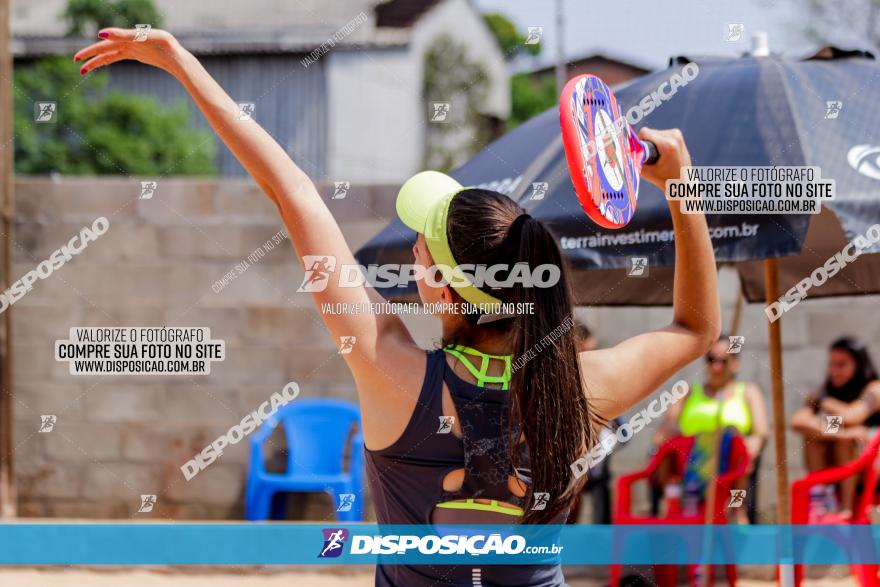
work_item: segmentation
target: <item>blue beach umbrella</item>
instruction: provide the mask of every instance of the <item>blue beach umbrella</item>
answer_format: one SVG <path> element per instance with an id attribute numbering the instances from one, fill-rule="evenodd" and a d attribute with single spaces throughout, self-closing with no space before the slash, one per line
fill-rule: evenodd
<path id="1" fill-rule="evenodd" d="M 746 300 L 754 302 L 765 300 L 762 259 L 779 258 L 780 284 L 784 292 L 880 219 L 880 69 L 872 55 L 829 48 L 808 59 L 798 60 L 771 57 L 672 59 L 668 69 L 640 77 L 615 92 L 625 110 L 643 101 L 691 61 L 699 66 L 698 75 L 670 96 L 655 102 L 655 108 L 639 122 L 655 128 L 681 128 L 696 166 L 819 166 L 822 177 L 836 180 L 836 199 L 825 203 L 820 215 L 708 215 L 717 262 L 737 264 Z M 674 255 L 671 221 L 664 196 L 653 186 L 642 181 L 638 208 L 631 224 L 617 231 L 594 225 L 580 207 L 569 177 L 560 137 L 558 110 L 553 107 L 497 140 L 452 173 L 462 184 L 486 187 L 507 193 L 535 216 L 547 222 L 556 235 L 572 270 L 576 302 L 583 305 L 670 305 Z M 809 291 L 812 297 L 880 292 L 880 258 L 870 255 L 842 270 L 839 277 Z M 357 252 L 361 263 L 409 262 L 415 234 L 396 219 Z M 635 280 L 625 277 L 632 257 L 647 257 L 651 280 Z M 388 297 L 415 293 L 412 287 L 381 290 Z M 864 252 L 880 252 L 879 242 Z"/>

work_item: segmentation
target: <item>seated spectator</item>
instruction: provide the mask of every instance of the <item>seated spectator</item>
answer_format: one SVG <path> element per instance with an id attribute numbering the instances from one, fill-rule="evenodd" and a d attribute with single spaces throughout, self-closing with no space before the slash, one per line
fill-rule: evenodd
<path id="1" fill-rule="evenodd" d="M 812 472 L 844 464 L 856 458 L 866 441 L 871 427 L 880 426 L 880 382 L 866 345 L 855 337 L 844 337 L 837 340 L 830 346 L 828 360 L 826 379 L 821 387 L 809 395 L 804 405 L 795 412 L 792 419 L 792 428 L 803 435 L 805 466 Z M 839 486 L 839 502 L 843 511 L 851 511 L 854 504 L 857 479 L 851 478 L 841 482 Z M 829 501 L 834 501 L 833 492 Z"/>
<path id="2" fill-rule="evenodd" d="M 706 356 L 704 382 L 692 384 L 684 400 L 671 405 L 653 439 L 654 444 L 658 447 L 668 440 L 678 435 L 694 436 L 732 427 L 743 436 L 750 458 L 748 477 L 739 481 L 736 489 L 746 489 L 746 507 L 736 509 L 736 520 L 740 523 L 757 522 L 757 478 L 761 452 L 768 436 L 768 424 L 766 407 L 761 388 L 755 383 L 738 380 L 736 376 L 739 368 L 738 355 L 728 353 L 729 341 L 727 335 L 722 335 Z M 656 490 L 652 500 L 660 501 Z"/>

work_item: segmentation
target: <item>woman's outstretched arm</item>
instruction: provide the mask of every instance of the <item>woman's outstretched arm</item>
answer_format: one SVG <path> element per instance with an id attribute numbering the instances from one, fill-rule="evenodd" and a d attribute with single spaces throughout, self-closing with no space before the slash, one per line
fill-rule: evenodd
<path id="1" fill-rule="evenodd" d="M 267 132 L 255 120 L 239 120 L 239 106 L 209 74 L 194 56 L 181 46 L 171 34 L 160 30 L 150 30 L 145 41 L 136 41 L 136 30 L 108 28 L 99 33 L 104 40 L 83 49 L 74 56 L 75 61 L 86 61 L 81 70 L 83 75 L 98 68 L 123 60 L 134 60 L 163 69 L 175 77 L 185 88 L 218 135 L 277 207 L 301 262 L 304 256 L 334 257 L 337 267 L 356 262 L 338 225 L 310 179 Z M 344 355 L 358 383 L 365 421 L 372 420 L 368 411 L 382 417 L 387 403 L 400 402 L 396 395 L 374 406 L 376 395 L 363 390 L 377 389 L 380 395 L 396 387 L 386 384 L 384 371 L 392 372 L 401 358 L 399 353 L 409 353 L 418 360 L 420 353 L 399 318 L 390 314 L 374 314 L 368 311 L 335 314 L 321 313 L 326 326 L 336 343 L 343 336 L 356 336 L 356 342 L 351 353 Z M 338 287 L 336 281 L 328 276 L 326 289 L 312 293 L 319 310 L 322 304 L 364 304 L 383 300 L 371 287 Z"/>
<path id="2" fill-rule="evenodd" d="M 721 319 L 715 259 L 706 221 L 702 214 L 682 214 L 678 202 L 669 202 L 675 241 L 675 258 L 672 323 L 665 328 L 632 337 L 611 348 L 580 353 L 580 361 L 593 409 L 602 417 L 611 419 L 628 410 L 659 387 L 676 372 L 708 351 L 720 333 Z M 642 128 L 641 137 L 654 143 L 660 152 L 658 164 L 645 166 L 642 176 L 666 193 L 666 181 L 679 179 L 682 167 L 692 164 L 681 133 L 677 130 L 660 131 Z"/>

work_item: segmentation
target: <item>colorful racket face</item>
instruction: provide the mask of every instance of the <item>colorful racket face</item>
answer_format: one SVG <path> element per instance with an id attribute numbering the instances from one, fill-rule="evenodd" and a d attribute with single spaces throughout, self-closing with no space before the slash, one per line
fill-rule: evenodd
<path id="1" fill-rule="evenodd" d="M 581 75 L 569 80 L 560 96 L 560 118 L 564 148 L 570 175 L 580 204 L 594 222 L 606 228 L 617 229 L 624 227 L 632 218 L 637 205 L 640 172 L 654 148 L 638 139 L 612 92 L 602 80 L 592 75 Z"/>

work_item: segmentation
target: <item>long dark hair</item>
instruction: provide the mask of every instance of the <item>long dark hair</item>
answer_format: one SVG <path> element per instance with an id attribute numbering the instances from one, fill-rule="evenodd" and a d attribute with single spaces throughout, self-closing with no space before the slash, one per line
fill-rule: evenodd
<path id="1" fill-rule="evenodd" d="M 512 318 L 477 326 L 478 315 L 466 314 L 466 325 L 453 334 L 454 342 L 472 345 L 487 336 L 508 335 L 515 367 L 511 383 L 510 448 L 512 471 L 520 470 L 520 433 L 528 450 L 531 482 L 526 491 L 527 508 L 521 520 L 525 523 L 552 523 L 571 503 L 583 484 L 572 476 L 571 465 L 593 446 L 598 430 L 598 419 L 590 410 L 578 364 L 571 295 L 562 256 L 555 239 L 542 222 L 530 217 L 523 217 L 524 210 L 509 198 L 496 192 L 482 189 L 468 189 L 458 194 L 451 203 L 447 226 L 450 248 L 456 263 L 478 265 L 526 263 L 531 269 L 543 264 L 556 265 L 561 271 L 560 281 L 552 287 L 525 287 L 520 284 L 501 289 L 482 289 L 506 303 L 533 303 L 534 314 L 519 314 Z M 535 492 L 549 492 L 550 498 L 545 510 L 528 509 Z"/>
<path id="2" fill-rule="evenodd" d="M 840 350 L 849 354 L 855 362 L 856 366 L 855 372 L 852 378 L 842 386 L 836 387 L 832 385 L 830 379 L 826 379 L 824 388 L 825 394 L 848 403 L 857 399 L 864 390 L 867 385 L 878 378 L 877 371 L 869 354 L 867 347 L 864 342 L 855 337 L 847 336 L 838 339 L 832 343 L 829 350 Z"/>

